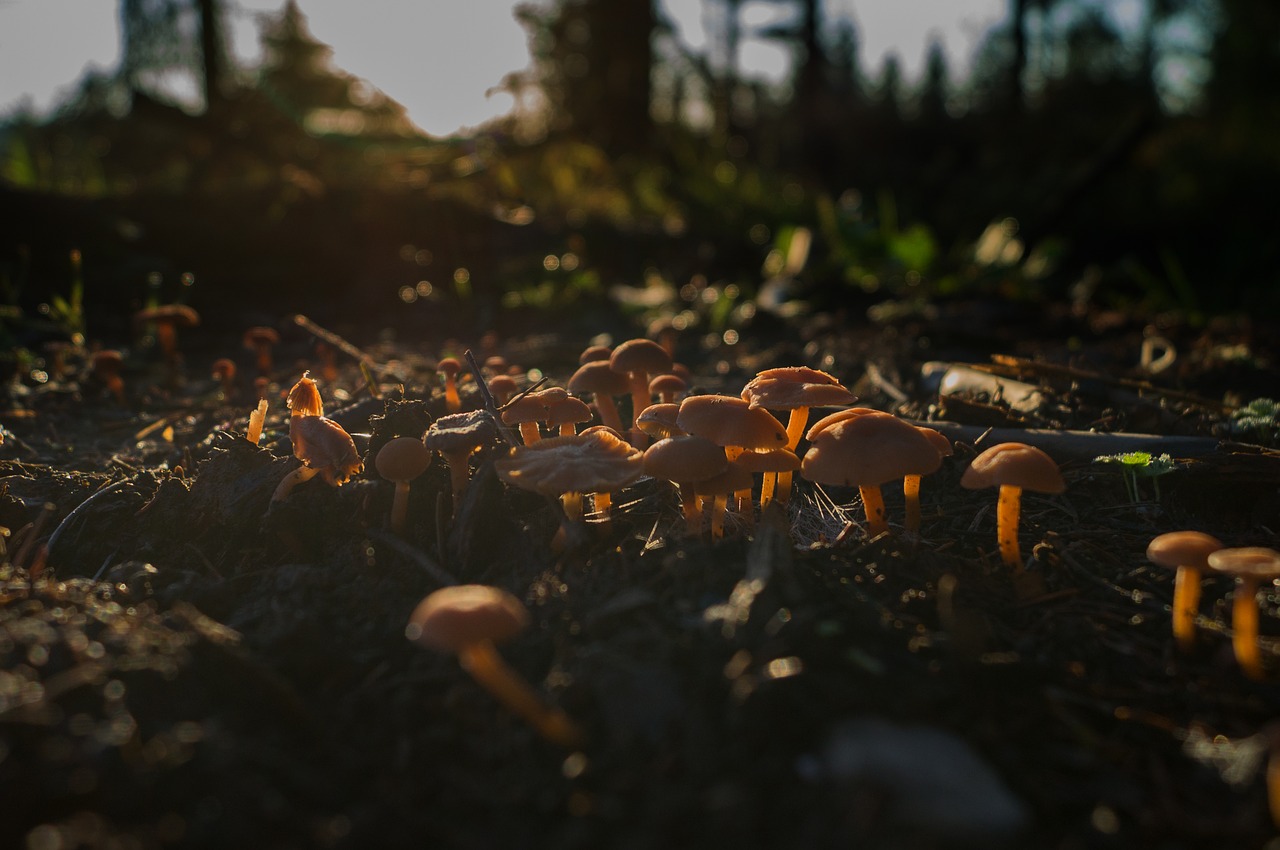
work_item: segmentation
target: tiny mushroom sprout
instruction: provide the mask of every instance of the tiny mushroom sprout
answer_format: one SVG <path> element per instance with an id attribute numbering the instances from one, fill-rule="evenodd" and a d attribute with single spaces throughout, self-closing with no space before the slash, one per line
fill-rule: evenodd
<path id="1" fill-rule="evenodd" d="M 314 381 L 305 374 L 290 390 L 287 403 L 291 411 L 290 433 L 294 454 L 304 465 L 285 476 L 273 495 L 272 502 L 284 499 L 295 486 L 319 474 L 330 486 L 339 486 L 364 468 L 351 436 L 341 425 L 323 416 L 323 403 Z"/>
<path id="2" fill-rule="evenodd" d="M 511 594 L 501 589 L 484 585 L 454 585 L 435 591 L 422 600 L 411 614 L 406 634 L 409 639 L 435 651 L 455 653 L 463 669 L 503 705 L 529 724 L 547 741 L 570 748 L 580 747 L 585 738 L 579 727 L 562 711 L 546 703 L 531 685 L 502 660 L 495 644 L 514 636 L 529 626 L 530 616 L 524 605 Z"/>
<path id="3" fill-rule="evenodd" d="M 1151 540 L 1146 551 L 1146 558 L 1156 565 L 1176 571 L 1172 607 L 1172 631 L 1179 648 L 1188 652 L 1194 644 L 1202 576 L 1208 568 L 1208 557 L 1213 552 L 1224 548 L 1224 544 L 1213 536 L 1197 531 L 1186 530 L 1164 533 Z"/>
<path id="4" fill-rule="evenodd" d="M 816 427 L 809 432 L 811 444 L 802 461 L 802 476 L 824 485 L 858 486 L 867 520 L 869 536 L 874 537 L 888 530 L 881 485 L 911 474 L 930 474 L 941 465 L 941 455 L 931 441 L 914 426 L 888 413 L 869 412 L 839 420 L 820 429 Z"/>
<path id="5" fill-rule="evenodd" d="M 406 523 L 410 482 L 425 472 L 432 462 L 433 454 L 418 437 L 399 437 L 390 440 L 379 450 L 375 458 L 375 467 L 383 478 L 393 482 L 395 486 L 389 524 L 393 534 L 403 535 Z"/>
<path id="6" fill-rule="evenodd" d="M 279 333 L 274 329 L 267 326 L 253 326 L 244 331 L 243 340 L 244 347 L 254 352 L 256 367 L 259 376 L 269 376 L 272 370 L 272 349 L 279 341 Z"/>
<path id="7" fill-rule="evenodd" d="M 496 434 L 497 427 L 487 410 L 478 410 L 463 413 L 444 415 L 435 420 L 428 429 L 424 439 L 425 445 L 430 449 L 440 452 L 449 466 L 455 510 L 468 484 L 470 476 L 469 460 L 472 453 Z"/>
<path id="8" fill-rule="evenodd" d="M 1216 572 L 1236 577 L 1237 581 L 1232 608 L 1233 650 L 1237 661 L 1245 675 L 1254 680 L 1263 680 L 1264 672 L 1259 645 L 1259 610 L 1256 595 L 1262 582 L 1270 583 L 1280 576 L 1280 551 L 1263 547 L 1246 547 L 1242 548 L 1223 548 L 1208 554 L 1207 565 Z"/>
<path id="9" fill-rule="evenodd" d="M 456 357 L 446 357 L 438 360 L 437 369 L 445 375 L 445 392 L 446 408 L 449 413 L 456 413 L 461 411 L 461 401 L 457 381 L 457 377 L 463 365 Z"/>
<path id="10" fill-rule="evenodd" d="M 698 509 L 694 484 L 699 481 L 716 476 L 724 472 L 728 465 L 724 449 L 705 437 L 686 435 L 677 435 L 658 440 L 643 453 L 643 471 L 651 477 L 674 482 L 679 492 L 688 532 L 693 536 L 700 532 L 702 517 Z"/>
<path id="11" fill-rule="evenodd" d="M 582 493 L 611 493 L 635 481 L 642 473 L 642 453 L 607 431 L 601 430 L 590 434 L 551 438 L 511 449 L 509 455 L 496 461 L 495 468 L 499 476 L 509 484 L 552 498 L 561 498 L 567 522 L 582 521 Z"/>
<path id="12" fill-rule="evenodd" d="M 647 339 L 639 338 L 625 341 L 615 348 L 610 356 L 609 365 L 613 371 L 627 376 L 632 398 L 632 421 L 652 401 L 649 391 L 649 375 L 668 373 L 672 364 L 671 356 L 657 343 Z M 632 428 L 631 435 L 632 444 L 643 449 L 647 442 L 647 435 L 638 428 Z"/>
<path id="13" fill-rule="evenodd" d="M 613 371 L 609 366 L 607 348 L 604 359 L 585 361 L 569 380 L 567 386 L 570 392 L 580 395 L 591 394 L 602 424 L 606 425 L 621 433 L 626 430 L 622 424 L 613 396 L 626 394 L 629 389 L 627 376 Z"/>
<path id="14" fill-rule="evenodd" d="M 211 377 L 218 382 L 223 398 L 228 398 L 233 394 L 235 386 L 236 368 L 235 362 L 228 358 L 220 358 L 211 363 Z"/>
<path id="15" fill-rule="evenodd" d="M 1021 509 L 1021 495 L 1023 490 L 1051 494 L 1063 493 L 1065 484 L 1057 463 L 1041 449 L 1020 442 L 1007 442 L 990 447 L 976 456 L 961 478 L 960 485 L 968 489 L 999 488 L 997 508 L 997 536 L 1003 561 L 1018 575 L 1023 569 L 1018 539 L 1018 531 Z"/>
<path id="16" fill-rule="evenodd" d="M 505 404 L 518 391 L 518 385 L 515 379 L 509 375 L 503 374 L 498 374 L 489 379 L 487 386 L 496 404 L 500 407 Z"/>
<path id="17" fill-rule="evenodd" d="M 101 380 L 119 404 L 124 406 L 125 402 L 124 382 L 120 374 L 123 366 L 123 356 L 120 351 L 112 349 L 103 349 L 94 353 L 91 358 L 91 366 L 94 376 Z"/>

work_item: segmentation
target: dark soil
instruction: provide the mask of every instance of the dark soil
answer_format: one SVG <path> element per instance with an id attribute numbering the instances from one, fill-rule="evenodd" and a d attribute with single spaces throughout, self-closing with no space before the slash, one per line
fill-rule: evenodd
<path id="1" fill-rule="evenodd" d="M 1152 326 L 1125 316 L 967 304 L 871 326 L 821 316 L 744 334 L 735 346 L 683 338 L 676 356 L 693 367 L 695 391 L 735 393 L 761 367 L 808 364 L 834 373 L 868 405 L 913 418 L 974 425 L 924 487 L 924 526 L 918 538 L 900 529 L 902 496 L 885 487 L 892 532 L 867 540 L 856 491 L 798 482 L 788 510 L 733 522 L 720 542 L 683 535 L 678 501 L 667 483 L 644 479 L 615 496 L 611 523 L 594 518 L 554 552 L 559 507 L 498 480 L 491 461 L 508 450 L 498 438 L 472 457 L 473 483 L 455 510 L 443 460 L 412 484 L 409 530 L 400 538 L 385 528 L 393 490 L 366 457 L 365 471 L 337 489 L 316 478 L 273 504 L 275 486 L 295 466 L 281 392 L 319 363 L 307 334 L 293 334 L 278 354 L 267 430 L 259 447 L 243 439 L 254 396 L 247 378 L 228 399 L 205 376 L 213 340 L 188 339 L 186 381 L 142 348 L 129 357 L 123 406 L 73 356 L 66 374 L 12 382 L 0 471 L 0 525 L 10 528 L 0 593 L 0 847 L 476 847 L 1252 848 L 1275 842 L 1264 780 L 1269 751 L 1280 742 L 1280 598 L 1270 585 L 1260 595 L 1266 681 L 1244 678 L 1230 653 L 1230 581 L 1206 579 L 1198 646 L 1180 654 L 1169 635 L 1172 574 L 1145 562 L 1146 543 L 1165 530 L 1199 528 L 1231 545 L 1280 547 L 1280 464 L 1275 425 L 1240 423 L 1231 412 L 1256 397 L 1279 395 L 1277 328 L 1241 320 L 1198 326 L 1168 316 Z M 508 662 L 587 730 L 588 743 L 576 753 L 544 741 L 479 688 L 456 662 L 405 639 L 407 616 L 425 595 L 449 582 L 499 585 L 529 605 L 533 627 L 500 648 Z M 995 549 L 995 494 L 957 486 L 987 427 L 1148 434 L 1141 447 L 1178 461 L 1167 476 L 1139 479 L 1132 499 L 1117 466 L 1092 462 L 1113 444 L 1027 433 L 1060 461 L 1069 487 L 1063 496 L 1026 495 L 1020 539 L 1031 579 L 1015 584 Z M 394 436 L 418 436 L 445 408 L 432 351 L 352 331 L 381 377 L 382 399 L 374 400 L 350 357 L 321 388 L 330 414 L 367 450 Z M 941 398 L 919 375 L 925 361 L 989 364 L 994 353 L 1042 392 L 1036 405 L 1013 409 L 1002 393 Z M 587 339 L 550 335 L 473 344 L 564 383 Z M 1177 360 L 1154 377 L 1138 368 L 1144 328 L 1169 338 Z"/>

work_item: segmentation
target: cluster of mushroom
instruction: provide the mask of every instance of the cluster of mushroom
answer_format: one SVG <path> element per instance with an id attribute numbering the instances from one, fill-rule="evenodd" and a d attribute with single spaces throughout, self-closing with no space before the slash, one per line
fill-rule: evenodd
<path id="1" fill-rule="evenodd" d="M 1179 649 L 1187 653 L 1194 648 L 1197 632 L 1196 624 L 1203 576 L 1208 571 L 1232 577 L 1237 581 L 1232 604 L 1232 644 L 1235 657 L 1242 672 L 1251 679 L 1260 680 L 1266 678 L 1259 643 L 1259 608 L 1256 594 L 1262 585 L 1280 578 L 1280 552 L 1264 547 L 1227 548 L 1218 538 L 1199 531 L 1187 530 L 1163 533 L 1154 538 L 1147 548 L 1147 558 L 1154 564 L 1176 571 L 1172 611 L 1172 630 Z"/>

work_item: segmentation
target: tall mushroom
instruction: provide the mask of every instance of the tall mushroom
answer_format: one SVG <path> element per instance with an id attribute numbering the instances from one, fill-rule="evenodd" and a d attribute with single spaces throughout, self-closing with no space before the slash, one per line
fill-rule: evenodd
<path id="1" fill-rule="evenodd" d="M 1164 533 L 1151 540 L 1146 551 L 1147 559 L 1157 565 L 1175 571 L 1174 590 L 1172 605 L 1172 631 L 1178 646 L 1183 651 L 1190 651 L 1194 645 L 1196 630 L 1196 618 L 1200 596 L 1202 575 L 1207 568 L 1209 554 L 1225 547 L 1221 540 L 1202 532 L 1186 530 Z"/>
<path id="2" fill-rule="evenodd" d="M 381 477 L 395 484 L 389 522 L 390 530 L 397 535 L 403 535 L 406 523 L 410 482 L 422 474 L 431 464 L 433 455 L 420 438 L 400 437 L 390 440 L 382 446 L 375 458 L 375 466 Z"/>
<path id="3" fill-rule="evenodd" d="M 446 357 L 439 360 L 436 368 L 445 375 L 445 394 L 446 408 L 449 413 L 456 413 L 461 411 L 461 401 L 458 386 L 457 377 L 463 365 L 456 357 Z"/>
<path id="4" fill-rule="evenodd" d="M 570 378 L 567 384 L 568 390 L 575 394 L 591 394 L 602 424 L 608 426 L 621 433 L 626 432 L 612 396 L 626 394 L 630 386 L 626 375 L 614 372 L 609 366 L 607 349 L 604 359 L 591 360 L 583 363 L 580 367 Z"/>
<path id="5" fill-rule="evenodd" d="M 563 711 L 547 704 L 528 683 L 501 658 L 494 644 L 514 636 L 528 627 L 530 618 L 526 607 L 511 594 L 498 588 L 482 585 L 459 585 L 442 588 L 426 596 L 412 612 L 405 636 L 429 649 L 456 654 L 461 666 L 470 676 L 508 709 L 527 722 L 546 740 L 570 748 L 580 747 L 586 738 L 581 730 Z"/>
<path id="6" fill-rule="evenodd" d="M 1232 608 L 1232 643 L 1235 657 L 1243 673 L 1257 682 L 1265 678 L 1258 639 L 1259 633 L 1259 610 L 1257 600 L 1258 587 L 1264 582 L 1270 583 L 1280 576 L 1280 551 L 1263 547 L 1245 547 L 1241 548 L 1224 548 L 1208 554 L 1207 565 L 1216 572 L 1235 577 L 1237 581 Z"/>
<path id="7" fill-rule="evenodd" d="M 495 435 L 497 427 L 487 410 L 479 410 L 462 413 L 445 415 L 435 420 L 428 429 L 423 442 L 428 448 L 441 453 L 449 466 L 454 507 L 455 511 L 469 482 L 470 476 L 469 458 L 474 451 Z"/>
<path id="8" fill-rule="evenodd" d="M 627 376 L 632 398 L 632 421 L 652 401 L 649 391 L 649 376 L 668 372 L 672 364 L 670 355 L 658 344 L 648 339 L 638 338 L 625 341 L 616 347 L 610 357 L 609 366 L 613 371 Z M 642 450 L 648 443 L 647 435 L 641 430 L 633 427 L 631 431 L 631 443 Z"/>
<path id="9" fill-rule="evenodd" d="M 961 478 L 960 485 L 966 489 L 999 488 L 997 511 L 997 534 L 1002 560 L 1018 575 L 1024 571 L 1018 540 L 1018 531 L 1021 509 L 1021 497 L 1023 490 L 1051 494 L 1063 493 L 1065 484 L 1057 463 L 1040 448 L 1017 442 L 1007 442 L 990 447 L 976 456 Z"/>

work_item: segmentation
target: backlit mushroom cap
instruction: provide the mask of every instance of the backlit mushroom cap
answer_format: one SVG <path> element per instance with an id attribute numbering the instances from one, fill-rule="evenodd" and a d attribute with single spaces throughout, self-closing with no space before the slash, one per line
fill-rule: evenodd
<path id="1" fill-rule="evenodd" d="M 93 353 L 90 360 L 91 366 L 95 374 L 102 375 L 115 374 L 119 372 L 123 364 L 123 356 L 120 351 L 112 349 L 104 349 Z"/>
<path id="2" fill-rule="evenodd" d="M 513 425 L 529 422 L 543 422 L 547 414 L 547 408 L 537 392 L 527 394 L 506 406 L 503 410 L 501 416 L 504 423 Z"/>
<path id="3" fill-rule="evenodd" d="M 200 321 L 200 317 L 197 311 L 189 306 L 180 304 L 168 304 L 142 310 L 135 314 L 135 320 L 142 322 L 152 321 L 168 323 L 176 327 L 190 327 L 198 325 Z"/>
<path id="4" fill-rule="evenodd" d="M 915 426 L 888 414 L 865 414 L 832 424 L 816 435 L 802 462 L 802 474 L 810 480 L 822 484 L 865 487 L 876 486 L 910 475 L 927 475 L 941 466 L 941 456 L 936 448 Z"/>
<path id="5" fill-rule="evenodd" d="M 488 383 L 488 387 L 498 404 L 502 404 L 513 395 L 518 389 L 518 385 L 515 379 L 509 375 L 499 374 L 491 378 Z"/>
<path id="6" fill-rule="evenodd" d="M 428 449 L 445 452 L 466 448 L 477 448 L 496 434 L 496 426 L 491 416 L 484 409 L 461 413 L 441 416 L 434 421 L 428 429 L 424 438 L 424 443 Z"/>
<path id="7" fill-rule="evenodd" d="M 246 348 L 255 349 L 264 346 L 276 345 L 279 341 L 279 333 L 274 329 L 267 326 L 254 326 L 249 328 L 244 332 L 242 340 Z"/>
<path id="8" fill-rule="evenodd" d="M 688 433 L 706 437 L 719 445 L 743 447 L 748 450 L 758 451 L 786 447 L 788 439 L 785 428 L 773 415 L 763 408 L 752 408 L 747 401 L 737 397 L 718 395 L 690 396 L 681 402 L 677 419 L 678 426 Z"/>
<path id="9" fill-rule="evenodd" d="M 647 339 L 638 339 L 626 340 L 616 347 L 611 354 L 609 362 L 611 370 L 623 374 L 639 373 L 650 374 L 667 373 L 672 365 L 671 356 L 657 343 Z"/>
<path id="10" fill-rule="evenodd" d="M 787 410 L 802 407 L 820 407 L 852 404 L 856 399 L 836 378 L 827 373 L 804 366 L 771 368 L 760 372 L 743 389 L 741 397 L 749 402 L 751 407 L 763 407 L 776 410 Z"/>
<path id="11" fill-rule="evenodd" d="M 635 425 L 649 435 L 658 439 L 681 435 L 685 433 L 677 424 L 679 405 L 675 403 L 657 403 L 647 407 L 636 417 Z"/>
<path id="12" fill-rule="evenodd" d="M 215 380 L 224 381 L 229 381 L 234 379 L 237 370 L 235 362 L 228 358 L 219 358 L 211 363 L 211 375 Z"/>
<path id="13" fill-rule="evenodd" d="M 420 602 L 411 615 L 406 633 L 412 639 L 430 648 L 444 652 L 457 652 L 464 647 L 484 641 L 500 642 L 514 636 L 529 626 L 530 616 L 524 605 L 513 595 L 498 588 L 481 585 L 457 585 L 436 590 Z"/>
<path id="14" fill-rule="evenodd" d="M 453 357 L 446 357 L 439 360 L 437 364 L 437 369 L 442 372 L 451 377 L 455 376 L 461 371 L 462 365 L 458 359 Z"/>
<path id="15" fill-rule="evenodd" d="M 315 382 L 305 374 L 291 389 L 287 398 L 287 406 L 295 417 L 323 416 L 323 402 Z"/>
<path id="16" fill-rule="evenodd" d="M 588 421 L 592 418 L 593 414 L 587 404 L 576 398 L 567 395 L 548 406 L 545 420 L 549 426 L 558 428 L 563 425 L 580 423 Z"/>
<path id="17" fill-rule="evenodd" d="M 796 453 L 788 449 L 783 448 L 760 452 L 744 452 L 731 462 L 751 473 L 768 473 L 793 472 L 801 468 L 801 459 Z"/>
<path id="18" fill-rule="evenodd" d="M 579 358 L 579 364 L 585 364 L 591 362 L 608 361 L 612 353 L 612 348 L 606 345 L 592 345 L 582 351 Z"/>
<path id="19" fill-rule="evenodd" d="M 635 481 L 642 474 L 642 452 L 606 431 L 595 431 L 590 434 L 551 438 L 512 449 L 508 456 L 495 462 L 496 473 L 507 483 L 551 497 L 573 492 L 612 492 Z"/>
<path id="20" fill-rule="evenodd" d="M 333 485 L 340 485 L 363 469 L 363 465 L 350 435 L 335 421 L 319 416 L 310 415 L 292 418 L 290 434 L 295 456 L 307 467 L 317 470 L 327 482 Z"/>
<path id="21" fill-rule="evenodd" d="M 614 371 L 610 368 L 608 359 L 584 362 L 568 381 L 568 390 L 576 394 L 589 393 L 595 394 L 624 395 L 629 392 L 629 385 L 625 375 Z"/>
<path id="22" fill-rule="evenodd" d="M 676 375 L 669 374 L 660 374 L 651 379 L 649 383 L 649 392 L 651 396 L 667 397 L 672 398 L 686 391 L 688 386 L 685 380 Z"/>
<path id="23" fill-rule="evenodd" d="M 1197 531 L 1175 531 L 1159 535 L 1150 541 L 1146 553 L 1147 559 L 1154 564 L 1171 569 L 1186 567 L 1202 570 L 1207 568 L 1210 554 L 1224 548 L 1224 544 L 1213 536 Z"/>
<path id="24" fill-rule="evenodd" d="M 945 435 L 934 429 L 921 426 L 917 426 L 918 430 L 936 447 L 942 457 L 948 457 L 954 455 L 954 447 Z"/>
<path id="25" fill-rule="evenodd" d="M 1237 577 L 1262 581 L 1269 581 L 1280 577 L 1280 552 L 1266 547 L 1244 547 L 1240 548 L 1222 548 L 1207 555 L 1207 565 L 1216 572 Z"/>
<path id="26" fill-rule="evenodd" d="M 752 474 L 740 466 L 731 463 L 724 471 L 712 477 L 691 482 L 696 494 L 714 496 L 734 493 L 751 488 L 753 483 Z"/>
<path id="27" fill-rule="evenodd" d="M 859 416 L 871 414 L 887 416 L 892 415 L 872 408 L 854 407 L 834 412 L 818 420 L 811 425 L 805 436 L 808 441 L 812 442 L 819 433 L 837 423 L 855 418 Z"/>
<path id="28" fill-rule="evenodd" d="M 1036 492 L 1054 494 L 1064 492 L 1065 483 L 1057 464 L 1051 457 L 1038 448 L 1022 443 L 1010 442 L 995 445 L 978 454 L 960 480 L 961 487 L 972 489 L 1009 485 Z"/>
<path id="29" fill-rule="evenodd" d="M 375 458 L 375 466 L 380 476 L 389 481 L 410 481 L 425 472 L 432 462 L 433 455 L 430 449 L 419 439 L 411 437 L 400 437 L 388 441 L 378 452 Z"/>
<path id="30" fill-rule="evenodd" d="M 687 435 L 670 437 L 658 440 L 644 452 L 643 463 L 644 473 L 654 478 L 677 482 L 690 482 L 712 477 L 721 473 L 728 467 L 728 462 L 723 448 L 703 437 Z"/>

